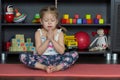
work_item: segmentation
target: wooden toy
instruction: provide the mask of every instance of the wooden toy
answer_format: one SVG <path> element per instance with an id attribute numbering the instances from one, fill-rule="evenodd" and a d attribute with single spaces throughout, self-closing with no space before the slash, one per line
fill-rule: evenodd
<path id="1" fill-rule="evenodd" d="M 104 19 L 99 19 L 99 24 L 104 24 Z"/>
<path id="2" fill-rule="evenodd" d="M 66 19 L 61 19 L 61 23 L 63 24 L 66 24 Z"/>
<path id="3" fill-rule="evenodd" d="M 35 47 L 34 46 L 32 41 L 31 43 L 31 38 L 26 38 L 26 42 L 24 41 L 25 39 L 23 34 L 17 34 L 16 33 L 15 38 L 12 39 L 11 46 L 9 47 L 9 51 L 32 51 L 35 52 Z M 34 50 L 34 51 L 33 51 L 33 50 Z"/>
<path id="4" fill-rule="evenodd" d="M 73 19 L 73 24 L 76 24 L 77 23 L 77 19 Z"/>
<path id="5" fill-rule="evenodd" d="M 70 24 L 74 23 L 73 22 L 73 19 L 71 17 L 69 20 Z"/>
<path id="6" fill-rule="evenodd" d="M 85 19 L 91 19 L 91 15 L 90 14 L 86 14 L 85 17 Z"/>
<path id="7" fill-rule="evenodd" d="M 85 19 L 83 19 L 82 22 L 83 24 L 87 24 L 87 20 Z"/>
<path id="8" fill-rule="evenodd" d="M 80 18 L 79 17 L 79 14 L 75 14 L 74 17 L 76 19 Z"/>
<path id="9" fill-rule="evenodd" d="M 82 19 L 78 18 L 80 19 L 77 19 L 77 24 L 82 24 Z"/>
<path id="10" fill-rule="evenodd" d="M 69 14 L 64 14 L 63 17 L 65 19 L 69 19 Z"/>
<path id="11" fill-rule="evenodd" d="M 91 19 L 87 19 L 87 24 L 92 24 L 93 22 L 93 20 Z"/>
<path id="12" fill-rule="evenodd" d="M 99 19 L 95 18 L 94 20 L 94 24 L 99 24 Z"/>
<path id="13" fill-rule="evenodd" d="M 101 19 L 102 17 L 102 15 L 98 14 L 96 16 L 97 19 Z"/>
<path id="14" fill-rule="evenodd" d="M 70 20 L 68 19 L 66 19 L 66 24 L 69 24 L 70 22 Z"/>

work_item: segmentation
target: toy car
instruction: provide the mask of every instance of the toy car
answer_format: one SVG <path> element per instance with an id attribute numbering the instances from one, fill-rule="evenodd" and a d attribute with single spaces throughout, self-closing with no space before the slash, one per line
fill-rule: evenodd
<path id="1" fill-rule="evenodd" d="M 75 37 L 71 35 L 72 36 L 67 36 L 67 34 L 64 38 L 65 41 L 64 42 L 67 49 L 76 49 L 78 45 L 78 44 Z"/>

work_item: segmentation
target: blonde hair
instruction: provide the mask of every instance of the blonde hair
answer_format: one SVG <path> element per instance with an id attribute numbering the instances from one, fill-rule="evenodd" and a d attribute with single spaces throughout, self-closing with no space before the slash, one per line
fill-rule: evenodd
<path id="1" fill-rule="evenodd" d="M 59 14 L 57 8 L 54 6 L 47 6 L 49 7 L 44 7 L 44 8 L 40 10 L 40 14 L 41 18 L 42 19 L 45 13 L 49 12 L 53 14 L 54 14 L 57 19 L 59 18 Z M 57 28 L 60 28 L 64 31 L 62 32 L 67 32 L 67 29 L 59 25 L 57 25 Z"/>
<path id="2" fill-rule="evenodd" d="M 59 17 L 57 8 L 54 7 L 56 6 L 47 6 L 49 7 L 44 7 L 44 8 L 40 10 L 40 15 L 42 19 L 44 15 L 46 12 L 49 12 L 55 15 L 55 16 L 58 20 L 58 15 Z"/>

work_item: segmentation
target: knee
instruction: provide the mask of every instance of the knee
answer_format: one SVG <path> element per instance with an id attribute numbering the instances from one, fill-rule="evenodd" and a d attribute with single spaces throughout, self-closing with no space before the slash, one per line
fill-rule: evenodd
<path id="1" fill-rule="evenodd" d="M 79 57 L 79 55 L 77 51 L 71 51 L 70 53 L 72 57 L 78 59 Z"/>

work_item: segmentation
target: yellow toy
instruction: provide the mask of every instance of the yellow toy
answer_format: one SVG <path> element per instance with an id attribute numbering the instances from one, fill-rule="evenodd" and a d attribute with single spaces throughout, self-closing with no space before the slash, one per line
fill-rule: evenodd
<path id="1" fill-rule="evenodd" d="M 76 40 L 75 36 L 72 35 L 70 36 L 65 35 L 64 37 L 64 41 L 65 45 L 67 48 L 68 49 L 76 49 L 78 45 L 78 44 Z"/>

